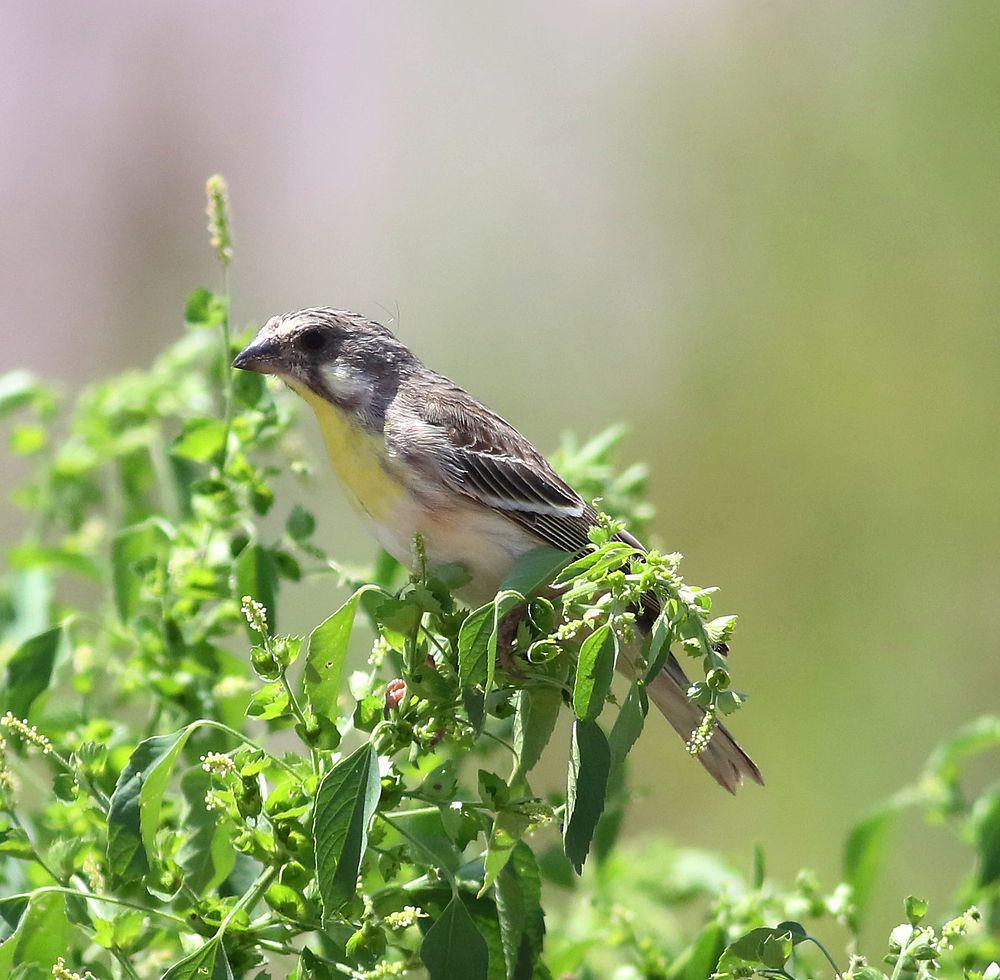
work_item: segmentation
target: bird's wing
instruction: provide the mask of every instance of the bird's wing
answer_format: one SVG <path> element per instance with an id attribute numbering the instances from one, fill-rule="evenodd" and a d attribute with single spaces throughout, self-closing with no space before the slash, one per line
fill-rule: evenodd
<path id="1" fill-rule="evenodd" d="M 486 408 L 465 391 L 439 378 L 435 383 L 411 393 L 400 413 L 410 420 L 408 439 L 400 441 L 400 449 L 411 456 L 411 461 L 434 471 L 434 475 L 455 491 L 506 516 L 536 536 L 540 543 L 573 553 L 583 550 L 589 543 L 588 531 L 597 521 L 597 513 L 556 472 L 528 440 L 503 419 Z M 415 433 L 412 423 L 415 418 L 421 431 Z M 413 454 L 414 442 L 423 449 Z"/>

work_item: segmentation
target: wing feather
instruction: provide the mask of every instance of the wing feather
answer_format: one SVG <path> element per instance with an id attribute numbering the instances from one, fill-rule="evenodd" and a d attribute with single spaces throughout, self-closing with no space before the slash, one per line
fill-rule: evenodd
<path id="1" fill-rule="evenodd" d="M 588 532 L 596 520 L 596 512 L 559 476 L 543 456 L 516 429 L 463 390 L 436 376 L 432 385 L 420 386 L 419 395 L 400 393 L 406 401 L 397 406 L 398 432 L 409 438 L 394 438 L 393 418 L 387 420 L 387 434 L 397 451 L 407 454 L 413 464 L 436 471 L 436 476 L 462 495 L 498 511 L 536 536 L 542 543 L 573 553 L 583 550 L 589 542 Z M 414 439 L 414 417 L 423 425 L 418 439 Z"/>

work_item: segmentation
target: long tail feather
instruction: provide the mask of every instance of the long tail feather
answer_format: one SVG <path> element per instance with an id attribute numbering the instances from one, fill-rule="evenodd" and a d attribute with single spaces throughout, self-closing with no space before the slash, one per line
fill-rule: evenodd
<path id="1" fill-rule="evenodd" d="M 699 726 L 705 713 L 686 696 L 689 682 L 678 662 L 671 656 L 661 672 L 647 687 L 649 697 L 685 742 Z M 764 782 L 760 770 L 722 724 L 716 726 L 710 742 L 697 758 L 718 783 L 730 792 L 734 794 L 745 776 L 760 784 Z"/>

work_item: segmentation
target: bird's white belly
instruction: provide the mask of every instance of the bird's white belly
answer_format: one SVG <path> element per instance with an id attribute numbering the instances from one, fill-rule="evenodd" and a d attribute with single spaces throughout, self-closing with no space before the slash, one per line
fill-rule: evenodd
<path id="1" fill-rule="evenodd" d="M 388 521 L 372 523 L 376 538 L 389 553 L 408 568 L 414 565 L 414 539 L 418 533 L 423 539 L 429 567 L 455 563 L 463 565 L 472 577 L 471 583 L 458 590 L 461 598 L 474 603 L 486 601 L 494 595 L 516 559 L 539 545 L 539 541 L 515 523 L 481 505 L 461 501 L 439 509 L 430 507 L 408 494 L 397 503 L 393 517 Z"/>

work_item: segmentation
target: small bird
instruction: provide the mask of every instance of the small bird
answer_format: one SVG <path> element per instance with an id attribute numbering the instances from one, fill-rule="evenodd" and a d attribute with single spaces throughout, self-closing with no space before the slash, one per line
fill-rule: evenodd
<path id="1" fill-rule="evenodd" d="M 461 597 L 473 603 L 492 599 L 516 559 L 542 544 L 576 554 L 589 546 L 588 530 L 597 522 L 597 511 L 570 487 L 522 434 L 456 384 L 425 366 L 387 327 L 355 313 L 317 307 L 271 317 L 233 363 L 235 368 L 278 376 L 313 408 L 321 428 L 332 465 L 355 507 L 368 518 L 379 543 L 402 564 L 410 565 L 415 535 L 422 535 L 429 566 L 459 562 L 472 576 Z M 672 655 L 660 675 L 647 686 L 649 696 L 684 740 L 689 738 L 705 715 L 686 695 L 690 682 Z M 719 783 L 733 793 L 745 775 L 762 784 L 760 770 L 721 724 L 698 759 Z M 643 547 L 628 531 L 619 536 L 634 547 Z"/>

